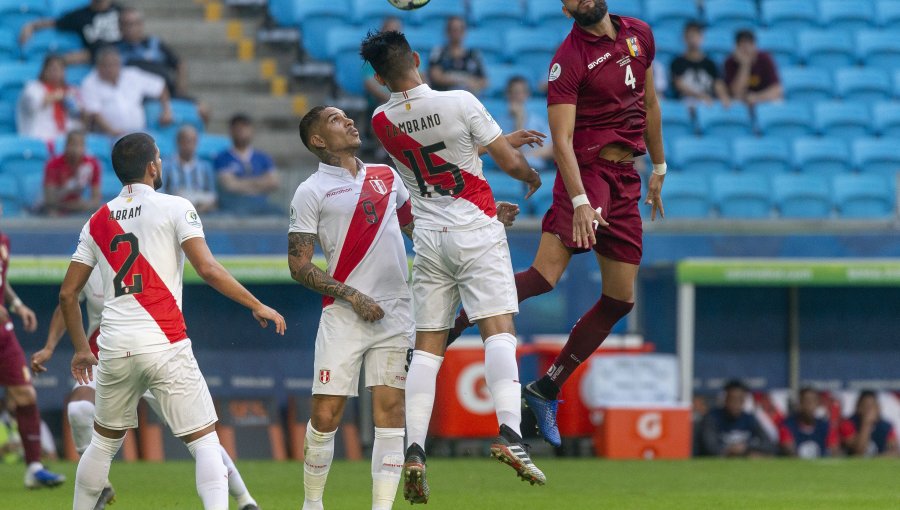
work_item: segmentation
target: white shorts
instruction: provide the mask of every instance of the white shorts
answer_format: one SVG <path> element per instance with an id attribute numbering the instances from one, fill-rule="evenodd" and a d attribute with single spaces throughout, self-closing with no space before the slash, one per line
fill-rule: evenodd
<path id="1" fill-rule="evenodd" d="M 334 395 L 356 397 L 361 366 L 365 369 L 365 386 L 369 388 L 382 385 L 401 389 L 405 388 L 407 369 L 407 354 L 414 346 L 415 335 L 411 299 L 403 298 L 377 302 L 385 312 L 384 318 L 374 323 L 363 322 L 348 303 L 338 301 L 323 310 L 316 339 L 314 365 L 314 381 L 311 394 Z"/>
<path id="2" fill-rule="evenodd" d="M 87 384 L 81 384 L 74 380 L 72 391 L 81 388 L 88 388 L 96 390 L 96 379 L 97 375 L 96 371 L 96 367 L 94 367 L 94 379 L 90 380 Z"/>
<path id="3" fill-rule="evenodd" d="M 217 420 L 214 405 L 205 380 L 193 355 L 190 340 L 184 340 L 163 351 L 136 355 L 122 358 L 101 359 L 95 370 L 96 389 L 95 406 L 95 421 L 103 427 L 114 430 L 121 430 L 137 427 L 137 403 L 147 390 L 158 400 L 163 417 L 175 436 L 179 437 L 193 433 L 214 424 Z"/>
<path id="4" fill-rule="evenodd" d="M 494 316 L 518 312 L 518 301 L 510 255 L 505 230 L 501 222 L 496 221 L 475 230 L 457 231 L 414 230 L 413 295 L 415 307 L 416 329 L 420 331 L 442 331 L 452 327 L 461 301 L 471 321 Z"/>

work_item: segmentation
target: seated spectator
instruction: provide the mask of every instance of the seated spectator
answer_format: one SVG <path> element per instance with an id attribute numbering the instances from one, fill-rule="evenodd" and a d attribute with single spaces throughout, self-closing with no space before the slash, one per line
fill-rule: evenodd
<path id="1" fill-rule="evenodd" d="M 747 395 L 747 388 L 739 381 L 734 380 L 727 383 L 724 389 L 725 393 L 724 406 L 712 409 L 701 421 L 699 435 L 701 455 L 725 457 L 749 457 L 767 456 L 773 454 L 775 449 L 774 445 L 753 414 L 745 411 L 744 406 Z"/>
<path id="2" fill-rule="evenodd" d="M 779 100 L 783 99 L 783 90 L 774 60 L 768 53 L 758 50 L 754 33 L 748 30 L 737 31 L 735 51 L 725 60 L 725 82 L 731 93 L 731 97 L 736 100 L 742 101 L 749 105 Z"/>
<path id="3" fill-rule="evenodd" d="M 160 119 L 161 124 L 170 124 L 172 117 L 169 96 L 162 78 L 134 67 L 123 67 L 116 47 L 108 46 L 98 51 L 96 68 L 83 80 L 81 91 L 87 125 L 93 126 L 93 130 L 115 137 L 129 133 L 146 129 L 147 125 L 143 103 L 146 98 L 159 99 L 162 107 Z"/>
<path id="4" fill-rule="evenodd" d="M 716 63 L 704 53 L 703 49 L 704 26 L 698 22 L 692 21 L 685 25 L 683 36 L 686 49 L 684 53 L 673 60 L 670 67 L 671 71 L 671 79 L 674 85 L 673 89 L 675 98 L 696 102 L 711 103 L 717 98 L 725 106 L 731 104 L 726 85 L 722 80 Z"/>
<path id="5" fill-rule="evenodd" d="M 64 56 L 67 63 L 72 64 L 89 62 L 96 58 L 98 50 L 104 45 L 117 43 L 121 37 L 118 20 L 121 7 L 116 3 L 109 0 L 91 0 L 89 5 L 66 13 L 57 19 L 48 18 L 36 20 L 26 24 L 22 27 L 19 37 L 20 44 L 24 44 L 33 36 L 34 31 L 49 28 L 56 28 L 57 30 L 73 32 L 79 35 L 86 49 L 70 53 Z"/>
<path id="6" fill-rule="evenodd" d="M 478 50 L 463 47 L 466 30 L 466 22 L 461 18 L 455 16 L 448 18 L 446 27 L 447 45 L 434 48 L 429 59 L 429 77 L 432 87 L 436 90 L 464 89 L 476 95 L 487 86 L 482 58 Z"/>
<path id="7" fill-rule="evenodd" d="M 374 68 L 366 61 L 363 68 L 364 84 L 370 112 L 374 111 L 379 106 L 387 102 L 390 97 L 390 91 L 384 86 L 378 83 L 374 77 L 375 75 Z M 401 32 L 403 28 L 401 20 L 396 17 L 391 16 L 384 18 L 380 31 L 383 32 L 394 31 Z"/>
<path id="8" fill-rule="evenodd" d="M 802 388 L 799 393 L 796 411 L 786 418 L 779 428 L 780 444 L 782 452 L 786 455 L 809 459 L 833 455 L 838 447 L 838 439 L 837 430 L 831 426 L 828 419 L 817 417 L 820 405 L 819 393 L 811 388 Z"/>
<path id="9" fill-rule="evenodd" d="M 215 184 L 215 178 L 212 166 L 208 161 L 198 158 L 196 154 L 198 139 L 197 131 L 193 126 L 185 125 L 180 128 L 177 134 L 177 154 L 169 157 L 163 161 L 164 185 L 163 191 L 169 194 L 181 196 L 191 201 L 199 213 L 209 212 L 215 209 L 217 198 Z"/>
<path id="10" fill-rule="evenodd" d="M 230 119 L 230 134 L 232 141 L 232 148 L 221 153 L 216 157 L 214 165 L 220 190 L 220 209 L 225 212 L 246 215 L 278 214 L 282 212 L 267 202 L 267 195 L 279 188 L 280 179 L 271 156 L 253 148 L 254 127 L 251 118 L 245 114 L 237 114 Z"/>
<path id="11" fill-rule="evenodd" d="M 74 130 L 67 135 L 64 153 L 50 160 L 46 165 L 44 180 L 44 211 L 49 215 L 55 216 L 83 212 L 93 212 L 99 205 L 101 197 L 100 185 L 101 171 L 99 162 L 93 157 L 85 154 L 85 133 L 80 130 Z"/>
<path id="12" fill-rule="evenodd" d="M 900 452 L 895 431 L 892 424 L 882 418 L 876 393 L 871 390 L 865 390 L 860 393 L 856 404 L 855 413 L 841 423 L 840 430 L 841 443 L 846 453 L 853 456 L 897 456 Z"/>
<path id="13" fill-rule="evenodd" d="M 59 137 L 80 126 L 78 118 L 80 106 L 77 88 L 66 84 L 65 79 L 65 63 L 61 56 L 49 55 L 44 60 L 38 79 L 27 82 L 17 104 L 17 125 L 19 135 L 42 139 L 51 144 Z"/>
<path id="14" fill-rule="evenodd" d="M 527 103 L 531 96 L 531 89 L 527 79 L 521 76 L 513 76 L 507 83 L 505 92 L 507 101 L 505 110 L 500 112 L 491 112 L 497 122 L 506 134 L 521 130 L 531 130 L 549 134 L 549 125 L 545 116 L 534 114 L 528 110 Z M 543 146 L 537 145 L 533 146 L 523 145 L 520 150 L 533 168 L 540 170 L 552 168 L 553 156 L 552 145 L 548 139 Z"/>

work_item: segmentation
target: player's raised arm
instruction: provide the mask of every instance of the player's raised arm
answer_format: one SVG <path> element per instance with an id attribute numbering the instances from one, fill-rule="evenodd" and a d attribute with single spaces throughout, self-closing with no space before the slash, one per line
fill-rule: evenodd
<path id="1" fill-rule="evenodd" d="M 97 365 L 97 360 L 90 349 L 87 337 L 83 329 L 82 316 L 79 300 L 80 293 L 90 277 L 93 270 L 92 266 L 73 260 L 70 264 L 60 289 L 59 304 L 69 335 L 75 349 L 71 366 L 73 376 L 79 384 L 86 384 L 93 379 L 93 365 Z"/>
<path id="2" fill-rule="evenodd" d="M 646 113 L 646 127 L 644 133 L 644 139 L 653 165 L 653 169 L 648 186 L 648 193 L 645 203 L 651 206 L 651 221 L 655 221 L 657 212 L 662 219 L 665 215 L 661 193 L 665 177 L 666 166 L 661 123 L 661 110 L 654 84 L 652 66 L 646 72 L 644 101 Z"/>
<path id="3" fill-rule="evenodd" d="M 541 179 L 539 173 L 530 167 L 526 159 L 522 153 L 513 147 L 506 137 L 500 136 L 490 143 L 486 147 L 488 153 L 502 170 L 515 179 L 525 182 L 528 186 L 529 190 L 525 197 L 528 198 L 541 187 Z"/>
<path id="4" fill-rule="evenodd" d="M 252 311 L 254 317 L 263 328 L 267 327 L 269 319 L 274 322 L 277 333 L 283 335 L 286 327 L 284 318 L 275 310 L 263 304 L 231 275 L 212 255 L 204 238 L 200 237 L 194 237 L 184 241 L 181 246 L 188 259 L 200 277 L 213 288 L 222 294 Z"/>

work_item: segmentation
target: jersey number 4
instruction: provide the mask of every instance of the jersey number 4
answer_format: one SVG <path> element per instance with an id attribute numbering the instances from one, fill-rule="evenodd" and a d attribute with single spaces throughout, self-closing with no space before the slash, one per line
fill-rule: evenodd
<path id="1" fill-rule="evenodd" d="M 112 240 L 110 246 L 110 252 L 117 252 L 122 244 L 129 245 L 130 252 L 122 265 L 115 275 L 113 280 L 115 297 L 119 297 L 124 295 L 137 294 L 143 292 L 143 286 L 142 275 L 138 274 L 132 275 L 132 285 L 125 285 L 124 280 L 132 268 L 139 255 L 139 242 L 137 237 L 132 233 L 124 233 L 115 236 Z"/>
<path id="2" fill-rule="evenodd" d="M 435 153 L 446 148 L 445 142 L 439 142 L 413 150 L 404 150 L 403 155 L 410 164 L 410 168 L 416 179 L 422 196 L 431 196 L 426 178 L 434 178 L 441 174 L 449 173 L 453 179 L 453 187 L 449 189 L 437 184 L 432 185 L 434 192 L 446 196 L 457 195 L 463 191 L 465 184 L 459 167 L 447 162 L 436 166 L 431 156 Z M 420 166 L 419 157 L 424 163 L 425 169 Z M 418 153 L 419 158 L 415 157 Z"/>
<path id="3" fill-rule="evenodd" d="M 626 68 L 625 73 L 625 82 L 626 86 L 630 86 L 633 91 L 636 86 L 636 80 L 631 67 L 629 63 Z"/>

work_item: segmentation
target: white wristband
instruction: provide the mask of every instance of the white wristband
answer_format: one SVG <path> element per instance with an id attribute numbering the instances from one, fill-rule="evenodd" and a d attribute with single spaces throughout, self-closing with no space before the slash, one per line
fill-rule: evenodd
<path id="1" fill-rule="evenodd" d="M 586 194 L 583 193 L 571 199 L 574 208 L 584 205 L 590 206 L 590 202 Z"/>
<path id="2" fill-rule="evenodd" d="M 653 168 L 652 173 L 655 175 L 664 176 L 667 172 L 667 165 L 664 161 L 663 163 L 657 164 L 653 164 Z"/>

